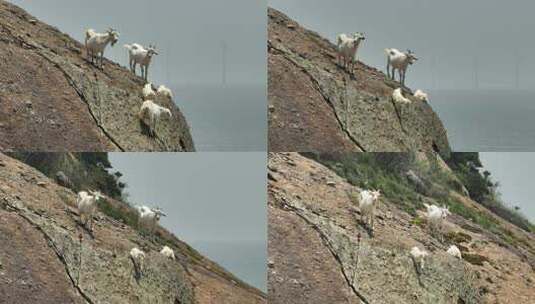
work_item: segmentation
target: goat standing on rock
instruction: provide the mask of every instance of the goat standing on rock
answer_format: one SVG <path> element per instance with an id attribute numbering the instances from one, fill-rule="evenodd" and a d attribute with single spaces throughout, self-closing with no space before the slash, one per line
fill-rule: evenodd
<path id="1" fill-rule="evenodd" d="M 414 96 L 417 99 L 423 102 L 428 102 L 428 94 L 419 89 L 415 91 Z"/>
<path id="2" fill-rule="evenodd" d="M 93 231 L 93 218 L 97 208 L 97 204 L 98 200 L 102 197 L 101 193 L 97 191 L 89 191 L 89 193 L 85 191 L 79 191 L 77 199 L 77 206 L 79 210 L 80 216 L 81 221 L 84 226 L 89 222 L 89 227 L 86 227 L 91 231 Z"/>
<path id="3" fill-rule="evenodd" d="M 140 280 L 143 271 L 144 261 L 146 256 L 144 252 L 138 248 L 136 247 L 135 247 L 131 249 L 130 253 L 130 257 L 134 266 L 135 276 L 136 280 Z"/>
<path id="4" fill-rule="evenodd" d="M 165 96 L 171 99 L 174 97 L 172 91 L 164 85 L 160 85 L 157 90 L 158 95 Z"/>
<path id="5" fill-rule="evenodd" d="M 448 208 L 444 207 L 439 207 L 435 205 L 431 205 L 425 204 L 424 205 L 427 209 L 427 213 L 426 215 L 429 226 L 432 232 L 438 232 L 441 236 L 442 234 L 442 230 L 443 222 L 446 218 L 448 215 L 452 215 Z"/>
<path id="6" fill-rule="evenodd" d="M 414 262 L 417 266 L 417 270 L 420 271 L 424 269 L 425 265 L 425 258 L 430 254 L 426 251 L 420 249 L 416 246 L 411 249 L 410 254 Z"/>
<path id="7" fill-rule="evenodd" d="M 338 58 L 339 64 L 345 68 L 348 68 L 351 73 L 356 62 L 356 56 L 360 43 L 366 39 L 363 33 L 356 33 L 351 37 L 345 34 L 341 34 L 337 36 Z"/>
<path id="8" fill-rule="evenodd" d="M 395 80 L 395 71 L 397 70 L 399 71 L 400 83 L 403 87 L 405 85 L 406 72 L 409 65 L 411 65 L 418 60 L 418 59 L 410 49 L 406 52 L 402 52 L 396 49 L 392 48 L 385 49 L 387 57 L 387 76 L 393 80 Z"/>
<path id="9" fill-rule="evenodd" d="M 144 101 L 145 100 L 151 100 L 155 98 L 156 96 L 156 92 L 153 90 L 152 85 L 151 83 L 147 83 L 143 88 L 142 92 Z"/>
<path id="10" fill-rule="evenodd" d="M 453 245 L 451 245 L 447 251 L 448 254 L 459 259 L 462 259 L 462 256 L 461 252 L 457 246 Z"/>
<path id="11" fill-rule="evenodd" d="M 401 88 L 398 88 L 393 91 L 392 97 L 394 101 L 394 102 L 399 103 L 407 104 L 411 103 L 411 101 L 403 96 Z"/>
<path id="12" fill-rule="evenodd" d="M 160 252 L 160 254 L 161 254 L 168 258 L 172 260 L 175 260 L 175 256 L 174 252 L 170 247 L 166 246 L 164 246 Z"/>
<path id="13" fill-rule="evenodd" d="M 127 44 L 123 46 L 128 49 L 129 55 L 129 63 L 131 71 L 136 75 L 136 67 L 139 63 L 141 70 L 141 76 L 146 82 L 148 78 L 148 69 L 150 65 L 153 56 L 158 54 L 156 47 L 151 45 L 147 48 L 146 48 L 139 44 L 135 43 L 131 45 Z"/>
<path id="14" fill-rule="evenodd" d="M 167 114 L 172 119 L 172 114 L 170 110 L 164 107 L 158 105 L 151 100 L 146 100 L 142 105 L 139 113 L 139 117 L 142 122 L 149 127 L 149 133 L 152 137 L 156 135 L 156 128 L 162 114 Z"/>
<path id="15" fill-rule="evenodd" d="M 98 33 L 92 29 L 88 29 L 86 32 L 85 45 L 87 53 L 88 58 L 91 62 L 96 64 L 97 66 L 102 67 L 103 63 L 104 51 L 107 45 L 111 43 L 112 48 L 116 44 L 119 38 L 119 34 L 115 29 L 110 28 L 106 33 Z M 96 62 L 94 61 L 96 58 Z"/>
<path id="16" fill-rule="evenodd" d="M 365 223 L 370 229 L 373 233 L 374 227 L 374 217 L 375 207 L 376 203 L 381 195 L 379 190 L 374 190 L 372 191 L 368 190 L 364 190 L 360 192 L 359 202 L 359 206 L 361 214 L 361 221 Z"/>
<path id="17" fill-rule="evenodd" d="M 150 232 L 149 233 L 153 234 L 155 230 L 157 222 L 159 221 L 161 216 L 166 216 L 166 214 L 162 212 L 159 208 L 150 208 L 146 206 L 142 206 L 137 208 L 139 215 L 138 224 L 140 229 L 143 228 L 148 228 L 146 229 Z"/>

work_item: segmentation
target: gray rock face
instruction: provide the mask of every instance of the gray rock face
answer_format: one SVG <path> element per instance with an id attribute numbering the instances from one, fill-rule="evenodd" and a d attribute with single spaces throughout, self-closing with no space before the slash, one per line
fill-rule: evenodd
<path id="1" fill-rule="evenodd" d="M 133 273 L 133 266 L 127 251 L 123 251 L 106 249 L 96 246 L 95 241 L 86 235 L 81 243 L 74 231 L 47 219 L 27 208 L 22 201 L 10 198 L 4 198 L 5 204 L 16 212 L 41 232 L 65 267 L 67 275 L 81 296 L 91 303 L 123 303 L 127 298 L 129 303 L 174 303 L 176 298 L 181 303 L 194 303 L 193 288 L 185 275 L 185 270 L 181 265 L 166 258 L 157 252 L 152 251 L 148 253 L 145 261 L 143 274 L 140 280 L 135 280 Z"/>
<path id="2" fill-rule="evenodd" d="M 339 262 L 345 278 L 362 300 L 367 303 L 435 303 L 440 304 L 455 303 L 459 300 L 465 303 L 478 303 L 478 296 L 473 285 L 473 274 L 465 269 L 461 261 L 445 255 L 436 255 L 426 260 L 426 268 L 419 274 L 410 256 L 406 250 L 384 247 L 378 244 L 359 243 L 357 238 L 328 218 L 319 215 L 309 210 L 297 201 L 288 201 L 288 207 L 316 229 L 323 239 L 326 245 Z"/>

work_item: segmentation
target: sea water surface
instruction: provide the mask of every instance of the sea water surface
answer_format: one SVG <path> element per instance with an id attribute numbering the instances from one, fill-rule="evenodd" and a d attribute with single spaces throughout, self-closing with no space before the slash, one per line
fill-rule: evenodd
<path id="1" fill-rule="evenodd" d="M 461 152 L 470 152 L 535 151 L 535 91 L 525 90 L 436 90 L 430 92 L 431 105 L 438 114 L 447 129 L 449 140 L 453 150 Z"/>
<path id="2" fill-rule="evenodd" d="M 171 86 L 175 96 L 175 102 L 183 112 L 190 126 L 193 138 L 197 151 L 238 151 L 242 152 L 253 151 L 267 151 L 267 102 L 266 87 L 262 85 L 215 85 L 209 86 L 191 85 Z"/>

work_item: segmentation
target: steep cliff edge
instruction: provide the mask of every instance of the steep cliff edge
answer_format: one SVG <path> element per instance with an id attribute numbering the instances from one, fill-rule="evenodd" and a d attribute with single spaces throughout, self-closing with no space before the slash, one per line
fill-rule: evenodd
<path id="1" fill-rule="evenodd" d="M 74 206 L 76 195 L 71 189 L 60 186 L 38 170 L 0 153 L 0 295 L 0 303 L 169 303 L 173 304 L 204 303 L 228 303 L 235 304 L 266 303 L 265 295 L 241 281 L 215 263 L 206 258 L 162 228 L 158 228 L 154 240 L 139 233 L 130 222 L 108 215 L 112 209 L 117 214 L 127 214 L 132 211 L 128 206 L 107 196 L 102 204 L 108 211 L 100 210 L 97 214 L 93 236 L 80 227 L 78 210 Z M 134 280 L 132 263 L 127 253 L 136 245 L 147 253 L 144 273 L 139 281 Z M 158 252 L 164 244 L 171 247 L 175 252 L 178 260 L 174 261 L 163 258 Z M 68 155 L 72 162 L 76 162 L 76 155 Z"/>
<path id="2" fill-rule="evenodd" d="M 334 45 L 317 34 L 304 28 L 283 14 L 273 9 L 268 9 L 268 87 L 269 113 L 269 147 L 270 151 L 409 151 L 438 151 L 442 154 L 448 154 L 450 149 L 445 129 L 438 117 L 428 104 L 414 100 L 410 105 L 393 104 L 390 96 L 398 84 L 386 79 L 384 73 L 358 62 L 356 70 L 356 79 L 352 79 L 349 74 L 340 68 L 336 62 L 336 50 Z"/>
<path id="3" fill-rule="evenodd" d="M 372 238 L 360 221 L 360 211 L 352 196 L 359 188 L 325 165 L 296 153 L 270 153 L 268 168 L 268 219 L 269 224 L 268 285 L 269 303 L 297 304 L 350 303 L 453 303 L 531 303 L 535 297 L 535 235 L 520 229 L 498 217 L 463 194 L 464 190 L 446 164 L 437 159 L 440 169 L 432 165 L 435 161 L 431 155 L 418 154 L 416 164 L 405 167 L 412 173 L 407 181 L 396 181 L 386 176 L 381 176 L 379 185 L 364 177 L 373 175 L 362 166 L 358 175 L 351 175 L 352 183 L 361 183 L 381 189 L 384 193 L 375 212 L 375 232 Z M 453 213 L 446 221 L 443 240 L 430 234 L 423 215 L 423 203 L 448 204 Z M 427 250 L 431 254 L 425 263 L 425 268 L 419 273 L 409 255 L 412 245 Z M 447 255 L 446 251 L 450 244 L 456 244 L 462 251 L 463 261 Z M 427 171 L 435 176 L 431 178 L 421 172 Z M 344 166 L 334 164 L 342 173 Z"/>
<path id="4" fill-rule="evenodd" d="M 194 151 L 194 145 L 186 119 L 171 99 L 160 97 L 156 100 L 159 104 L 172 109 L 173 119 L 160 123 L 156 140 L 149 137 L 137 117 L 142 101 L 141 93 L 143 81 L 124 68 L 108 60 L 104 60 L 103 70 L 97 68 L 87 62 L 83 45 L 53 27 L 39 21 L 18 7 L 4 1 L 0 1 L 0 68 L 2 72 L 0 76 L 0 150 L 7 151 Z M 121 41 L 114 47 L 121 47 Z"/>

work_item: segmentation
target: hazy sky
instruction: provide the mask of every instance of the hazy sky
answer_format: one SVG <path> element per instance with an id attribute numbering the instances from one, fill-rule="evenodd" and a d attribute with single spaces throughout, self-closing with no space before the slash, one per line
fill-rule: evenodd
<path id="1" fill-rule="evenodd" d="M 361 31 L 366 33 L 367 39 L 359 51 L 359 58 L 369 65 L 385 70 L 386 61 L 383 48 L 412 49 L 421 60 L 408 71 L 407 84 L 413 87 L 447 89 L 459 89 L 474 88 L 474 58 L 478 58 L 480 88 L 494 88 L 515 87 L 516 61 L 519 67 L 519 83 L 521 88 L 532 88 L 535 84 L 535 78 L 530 77 L 535 66 L 531 53 L 535 46 L 535 40 L 528 38 L 533 37 L 535 2 L 526 0 L 507 1 L 497 0 L 452 0 L 448 1 L 434 0 L 406 0 L 402 1 L 380 0 L 338 0 L 334 1 L 312 0 L 268 0 L 269 5 L 280 10 L 303 25 L 321 34 L 332 41 L 337 33 Z M 433 86 L 432 68 L 435 65 L 435 86 Z"/>
<path id="2" fill-rule="evenodd" d="M 532 223 L 535 223 L 535 207 L 534 200 L 535 196 L 534 177 L 533 168 L 535 168 L 535 153 L 522 153 L 516 152 L 508 153 L 503 152 L 499 153 L 480 153 L 480 157 L 485 168 L 491 173 L 494 180 L 499 181 L 500 185 L 499 189 L 505 202 L 510 206 L 520 206 L 522 213 L 530 219 Z"/>
<path id="3" fill-rule="evenodd" d="M 36 17 L 82 42 L 85 38 L 85 30 L 90 27 L 101 33 L 111 26 L 120 32 L 119 44 L 106 50 L 106 57 L 124 66 L 128 65 L 128 56 L 124 44 L 136 42 L 145 45 L 156 43 L 160 54 L 154 58 L 149 71 L 149 80 L 156 85 L 165 84 L 174 91 L 175 102 L 184 113 L 191 128 L 193 138 L 199 151 L 265 151 L 267 144 L 267 120 L 266 107 L 267 101 L 266 32 L 266 0 L 228 0 L 224 1 L 208 0 L 136 0 L 120 1 L 98 0 L 49 0 L 45 1 L 29 0 L 14 0 L 9 1 L 20 6 Z M 223 80 L 223 41 L 226 46 L 226 86 L 222 86 Z"/>
<path id="4" fill-rule="evenodd" d="M 185 241 L 244 280 L 265 291 L 267 248 L 267 210 L 266 175 L 267 157 L 266 153 L 250 153 L 109 153 L 113 168 L 123 173 L 122 180 L 128 184 L 127 192 L 131 195 L 129 200 L 134 203 L 161 207 L 168 216 L 161 219 L 161 225 L 171 231 L 180 239 Z"/>

